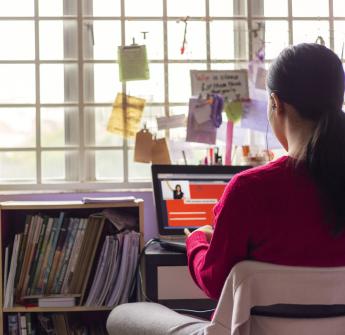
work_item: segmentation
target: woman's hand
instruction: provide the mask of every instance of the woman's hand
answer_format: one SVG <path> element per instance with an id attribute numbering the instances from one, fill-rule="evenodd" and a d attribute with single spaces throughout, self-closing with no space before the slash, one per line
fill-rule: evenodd
<path id="1" fill-rule="evenodd" d="M 192 234 L 197 231 L 201 231 L 205 233 L 208 243 L 211 239 L 213 234 L 213 227 L 210 225 L 206 225 L 201 227 L 200 227 L 192 232 L 190 232 L 188 228 L 185 228 L 184 231 L 185 235 L 188 237 Z"/>

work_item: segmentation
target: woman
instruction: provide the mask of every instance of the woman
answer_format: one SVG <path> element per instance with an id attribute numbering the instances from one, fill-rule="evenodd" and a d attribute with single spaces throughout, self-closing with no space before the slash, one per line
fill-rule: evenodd
<path id="1" fill-rule="evenodd" d="M 328 266 L 345 266 L 345 114 L 341 111 L 344 98 L 344 73 L 341 61 L 332 51 L 318 44 L 302 44 L 284 49 L 269 70 L 267 85 L 269 96 L 268 119 L 276 136 L 289 154 L 265 166 L 245 171 L 235 176 L 228 185 L 221 199 L 214 209 L 215 216 L 214 231 L 211 226 L 202 227 L 192 233 L 187 232 L 187 251 L 190 271 L 196 283 L 211 298 L 218 299 L 225 281 L 232 267 L 238 262 L 248 259 L 284 265 L 329 267 Z"/>
<path id="2" fill-rule="evenodd" d="M 248 259 L 284 265 L 328 267 L 329 266 L 345 266 L 345 116 L 342 110 L 344 95 L 344 73 L 341 61 L 332 51 L 323 46 L 315 44 L 301 44 L 283 50 L 270 68 L 267 83 L 269 96 L 268 119 L 278 139 L 289 154 L 265 166 L 245 171 L 235 176 L 230 182 L 215 209 L 214 231 L 211 226 L 204 226 L 191 233 L 187 231 L 187 255 L 191 274 L 197 284 L 211 298 L 218 299 L 225 281 L 232 267 L 238 262 Z M 120 306 L 112 312 L 120 321 L 109 326 L 120 332 L 116 334 L 136 334 L 135 327 L 141 328 L 141 334 L 203 334 L 204 324 L 192 318 L 180 315 L 156 304 L 137 303 L 134 307 Z M 128 322 L 128 315 L 137 315 L 141 313 L 142 320 L 137 321 L 134 317 Z"/>
<path id="3" fill-rule="evenodd" d="M 181 185 L 177 184 L 175 187 L 175 189 L 173 191 L 173 198 L 176 199 L 183 199 L 184 195 L 183 191 L 182 193 Z"/>

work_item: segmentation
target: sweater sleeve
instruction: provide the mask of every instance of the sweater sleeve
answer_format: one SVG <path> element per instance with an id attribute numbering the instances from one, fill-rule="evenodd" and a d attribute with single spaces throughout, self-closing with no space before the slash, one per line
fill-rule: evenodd
<path id="1" fill-rule="evenodd" d="M 189 270 L 196 284 L 212 299 L 218 299 L 226 279 L 232 267 L 237 263 L 248 258 L 249 240 L 250 213 L 252 213 L 252 208 L 248 207 L 250 193 L 246 184 L 240 178 L 235 176 L 227 186 L 221 198 L 214 209 L 214 232 L 210 243 L 208 243 L 206 236 L 203 232 L 199 231 L 192 233 L 187 239 L 187 253 Z"/>

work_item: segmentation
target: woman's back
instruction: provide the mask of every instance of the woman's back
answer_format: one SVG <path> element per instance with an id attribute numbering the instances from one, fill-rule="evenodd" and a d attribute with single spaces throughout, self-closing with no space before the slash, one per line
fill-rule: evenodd
<path id="1" fill-rule="evenodd" d="M 251 219 L 249 243 L 250 243 L 249 258 L 261 261 L 284 265 L 307 266 L 345 266 L 345 233 L 335 237 L 332 233 L 330 225 L 325 222 L 325 216 L 320 195 L 314 183 L 310 177 L 304 165 L 294 166 L 294 160 L 285 156 L 277 161 L 262 167 L 243 173 L 239 180 L 257 204 L 253 204 L 255 211 L 250 211 Z"/>
<path id="2" fill-rule="evenodd" d="M 267 165 L 242 172 L 235 176 L 228 185 L 221 199 L 215 208 L 215 230 L 210 243 L 202 231 L 196 231 L 187 238 L 187 251 L 190 272 L 196 283 L 211 297 L 217 299 L 227 276 L 234 265 L 242 260 L 249 259 L 282 265 L 323 267 L 338 266 L 345 266 L 345 233 L 334 236 L 330 226 L 325 220 L 325 214 L 318 189 L 303 164 L 296 166 L 294 159 L 285 156 Z"/>

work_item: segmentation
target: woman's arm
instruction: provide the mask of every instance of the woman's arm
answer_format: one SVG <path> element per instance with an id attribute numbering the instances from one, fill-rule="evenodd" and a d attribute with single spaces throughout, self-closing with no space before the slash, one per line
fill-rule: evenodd
<path id="1" fill-rule="evenodd" d="M 191 275 L 198 286 L 210 297 L 214 299 L 218 299 L 225 281 L 232 267 L 237 263 L 248 258 L 249 241 L 250 231 L 250 221 L 254 214 L 250 199 L 251 195 L 245 182 L 240 179 L 247 179 L 235 176 L 227 186 L 222 197 L 214 209 L 215 218 L 214 225 L 215 229 L 210 242 L 208 243 L 206 234 L 202 231 L 194 231 L 187 239 L 187 249 L 188 263 Z"/>

